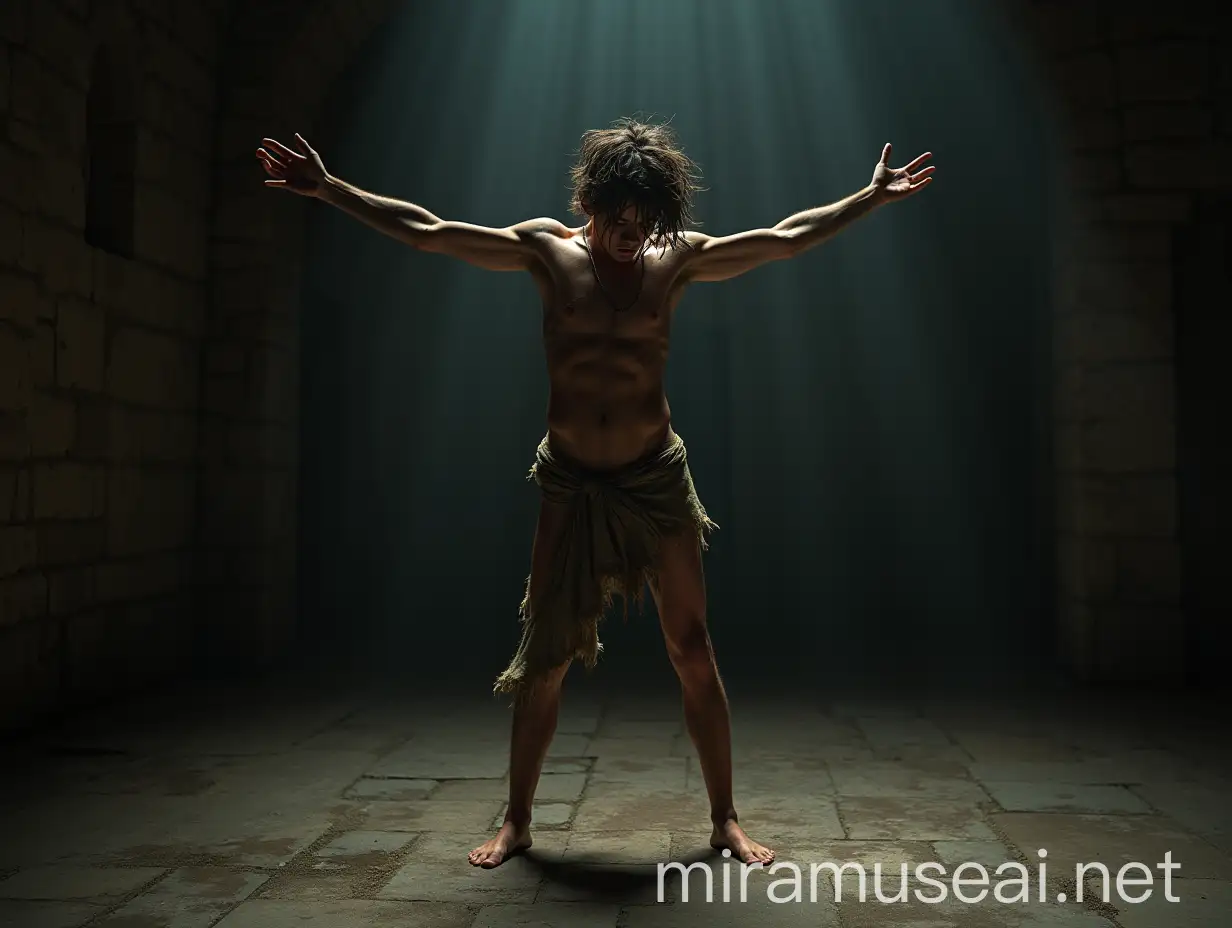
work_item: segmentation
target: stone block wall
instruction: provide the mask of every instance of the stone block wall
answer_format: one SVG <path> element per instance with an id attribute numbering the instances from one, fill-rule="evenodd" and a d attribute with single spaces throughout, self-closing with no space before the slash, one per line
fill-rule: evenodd
<path id="1" fill-rule="evenodd" d="M 197 507 L 201 344 L 207 316 L 208 230 L 211 196 L 219 4 L 204 0 L 113 0 L 4 0 L 0 13 L 0 728 L 175 671 L 196 634 L 192 594 Z"/>
<path id="2" fill-rule="evenodd" d="M 1055 430 L 1061 635 L 1070 667 L 1082 677 L 1105 680 L 1170 680 L 1185 674 L 1186 629 L 1181 609 L 1182 565 L 1178 494 L 1175 239 L 1203 205 L 1232 192 L 1232 48 L 1226 30 L 1216 30 L 1218 4 L 1035 0 L 1019 10 L 1050 82 L 1068 151 L 1069 188 L 1062 192 L 1066 214 L 1056 232 L 1059 289 L 1055 301 Z"/>

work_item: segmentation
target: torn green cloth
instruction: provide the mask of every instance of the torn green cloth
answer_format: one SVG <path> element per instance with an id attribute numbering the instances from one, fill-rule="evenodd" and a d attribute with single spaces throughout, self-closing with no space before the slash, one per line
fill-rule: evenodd
<path id="1" fill-rule="evenodd" d="M 718 527 L 708 516 L 695 491 L 683 440 L 672 430 L 660 448 L 623 467 L 608 471 L 588 470 L 553 453 L 547 436 L 540 444 L 529 477 L 538 484 L 546 501 L 567 509 L 538 596 L 532 599 L 530 577 L 520 609 L 521 639 L 513 660 L 495 682 L 494 691 L 522 698 L 535 681 L 572 658 L 580 659 L 588 669 L 594 667 L 601 649 L 597 627 L 617 593 L 624 599 L 626 618 L 630 600 L 642 604 L 646 585 L 654 581 L 660 539 L 686 531 L 696 532 L 701 549 L 707 549 L 707 534 Z"/>

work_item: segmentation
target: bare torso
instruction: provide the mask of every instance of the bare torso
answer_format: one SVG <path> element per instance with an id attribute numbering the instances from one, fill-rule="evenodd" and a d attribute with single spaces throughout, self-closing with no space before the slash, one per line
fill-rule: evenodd
<path id="1" fill-rule="evenodd" d="M 555 451 L 595 469 L 614 468 L 635 460 L 661 444 L 669 433 L 671 421 L 664 381 L 673 311 L 683 292 L 678 282 L 678 255 L 669 249 L 648 248 L 643 259 L 620 266 L 596 253 L 600 285 L 579 229 L 546 244 L 542 264 L 532 270 L 543 300 L 543 337 L 549 381 L 548 432 Z"/>

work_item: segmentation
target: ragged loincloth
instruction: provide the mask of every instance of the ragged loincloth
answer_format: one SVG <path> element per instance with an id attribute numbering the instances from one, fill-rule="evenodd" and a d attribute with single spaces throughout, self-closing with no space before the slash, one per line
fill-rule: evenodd
<path id="1" fill-rule="evenodd" d="M 617 594 L 624 599 L 626 617 L 630 600 L 641 606 L 647 584 L 654 581 L 661 538 L 687 531 L 694 532 L 703 551 L 707 546 L 707 533 L 719 527 L 708 518 L 694 487 L 683 440 L 672 431 L 661 448 L 624 467 L 611 471 L 592 472 L 553 454 L 547 437 L 540 443 L 530 475 L 549 502 L 566 508 L 563 524 L 549 558 L 550 571 L 532 600 L 529 577 L 520 611 L 522 638 L 512 661 L 496 681 L 494 690 L 521 699 L 535 681 L 572 658 L 580 659 L 588 669 L 594 667 L 601 649 L 598 633 L 599 622 Z"/>

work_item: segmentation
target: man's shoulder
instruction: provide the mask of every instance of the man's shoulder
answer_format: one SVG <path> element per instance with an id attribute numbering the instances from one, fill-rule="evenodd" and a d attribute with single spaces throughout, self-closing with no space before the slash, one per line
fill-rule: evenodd
<path id="1" fill-rule="evenodd" d="M 664 238 L 654 243 L 651 249 L 655 257 L 657 263 L 668 268 L 673 272 L 678 272 L 686 266 L 690 258 L 696 251 L 710 236 L 691 230 L 684 230 L 673 240 Z"/>
<path id="2" fill-rule="evenodd" d="M 519 222 L 511 228 L 521 236 L 529 238 L 541 237 L 546 238 L 566 239 L 572 236 L 573 231 L 559 221 L 549 217 L 539 217 Z"/>
<path id="3" fill-rule="evenodd" d="M 665 257 L 685 258 L 710 239 L 711 237 L 703 233 L 693 230 L 683 230 L 673 239 L 666 236 L 654 243 L 655 250 Z"/>

